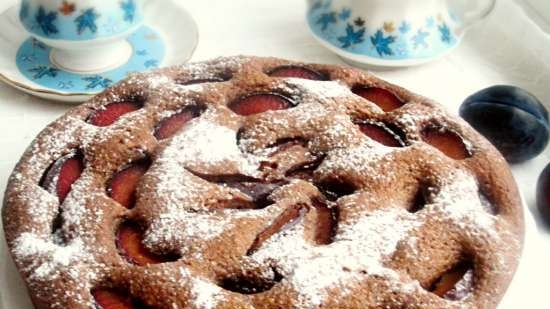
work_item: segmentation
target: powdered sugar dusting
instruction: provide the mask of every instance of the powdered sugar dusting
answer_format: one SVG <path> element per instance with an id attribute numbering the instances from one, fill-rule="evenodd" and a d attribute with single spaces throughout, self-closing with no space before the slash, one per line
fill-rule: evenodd
<path id="1" fill-rule="evenodd" d="M 374 176 L 369 172 L 372 170 L 371 165 L 380 160 L 392 152 L 399 151 L 398 148 L 387 147 L 376 143 L 365 137 L 361 143 L 347 148 L 337 148 L 329 152 L 326 158 L 318 169 L 319 173 L 328 174 L 339 172 Z"/>
<path id="2" fill-rule="evenodd" d="M 187 166 L 203 166 L 211 168 L 219 168 L 224 169 L 228 163 L 237 164 L 238 172 L 247 175 L 256 175 L 261 158 L 247 154 L 243 154 L 238 147 L 236 139 L 236 132 L 230 128 L 205 120 L 200 119 L 196 122 L 192 123 L 171 141 L 170 145 L 163 154 L 166 159 L 181 163 Z"/>
<path id="3" fill-rule="evenodd" d="M 283 87 L 294 86 L 298 88 L 298 93 L 304 93 L 317 99 L 327 99 L 334 98 L 350 96 L 350 92 L 349 88 L 339 82 L 335 81 L 328 81 L 322 82 L 304 79 L 294 78 L 289 78 L 285 80 L 286 86 L 284 83 L 278 87 Z"/>
<path id="4" fill-rule="evenodd" d="M 380 276 L 392 281 L 399 276 L 396 272 L 383 266 L 383 262 L 394 252 L 399 241 L 406 239 L 409 233 L 421 224 L 412 215 L 401 209 L 392 209 L 371 213 L 348 225 L 340 227 L 341 233 L 336 236 L 333 243 L 327 246 L 315 246 L 307 242 L 304 238 L 304 225 L 297 225 L 290 230 L 278 234 L 265 243 L 262 248 L 253 255 L 253 259 L 261 263 L 267 263 L 274 259 L 287 280 L 291 283 L 299 294 L 300 308 L 312 308 L 321 304 L 327 296 L 327 289 L 339 285 L 349 286 L 354 280 L 358 282 L 368 276 Z"/>
<path id="5" fill-rule="evenodd" d="M 193 294 L 195 306 L 200 309 L 211 309 L 216 308 L 217 304 L 224 299 L 221 288 L 214 284 L 200 279 L 195 277 L 192 281 L 193 286 L 191 292 Z"/>
<path id="6" fill-rule="evenodd" d="M 73 147 L 79 144 L 81 148 L 86 148 L 93 138 L 97 133 L 96 128 L 89 125 L 80 119 L 75 117 L 68 117 L 60 120 L 57 128 L 49 127 L 41 134 L 43 137 L 41 142 L 33 144 L 30 149 L 33 155 L 29 160 L 28 166 L 32 168 L 36 168 L 36 173 L 42 173 L 45 166 L 51 163 L 52 158 L 58 158 L 67 153 Z M 63 130 L 56 129 L 61 126 Z"/>
<path id="7" fill-rule="evenodd" d="M 45 240 L 32 233 L 23 233 L 14 241 L 14 253 L 21 259 L 30 259 L 30 265 L 28 271 L 31 271 L 31 278 L 42 279 L 46 278 L 51 279 L 55 278 L 55 275 L 59 273 L 60 269 L 66 268 L 87 258 L 88 253 L 83 243 L 79 238 L 72 241 L 66 246 L 62 247 L 55 244 L 50 240 Z"/>
<path id="8" fill-rule="evenodd" d="M 495 223 L 496 217 L 486 211 L 486 207 L 482 203 L 479 193 L 479 187 L 474 177 L 466 172 L 458 170 L 442 182 L 439 192 L 433 195 L 433 204 L 428 206 L 438 212 L 441 217 L 450 219 L 453 223 L 458 225 L 465 231 L 470 231 L 473 233 L 487 233 L 494 237 L 499 237 L 495 232 Z"/>
<path id="9" fill-rule="evenodd" d="M 146 233 L 144 241 L 150 244 L 156 244 L 160 247 L 164 244 L 183 243 L 187 242 L 202 241 L 206 242 L 220 235 L 225 231 L 232 228 L 231 224 L 231 220 L 200 213 L 193 213 L 186 211 L 176 211 L 170 210 L 161 215 L 151 223 L 150 227 Z M 186 251 L 186 248 L 181 249 Z"/>
<path id="10" fill-rule="evenodd" d="M 26 210 L 29 216 L 33 218 L 35 222 L 38 222 L 44 224 L 49 224 L 54 212 L 57 210 L 58 199 L 53 195 L 40 188 L 36 187 L 23 196 L 22 199 L 23 203 L 28 206 Z"/>

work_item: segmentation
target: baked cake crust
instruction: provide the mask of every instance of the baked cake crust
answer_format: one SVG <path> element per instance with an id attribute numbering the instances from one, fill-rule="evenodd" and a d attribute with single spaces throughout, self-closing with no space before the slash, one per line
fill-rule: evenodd
<path id="1" fill-rule="evenodd" d="M 273 58 L 227 57 L 134 75 L 67 113 L 41 132 L 17 165 L 9 181 L 2 213 L 5 235 L 12 255 L 25 281 L 36 308 L 91 309 L 101 302 L 99 292 L 107 290 L 131 300 L 133 308 L 255 308 L 259 309 L 292 308 L 496 308 L 517 267 L 523 240 L 523 217 L 520 196 L 507 164 L 495 148 L 462 120 L 445 112 L 439 104 L 356 69 L 329 65 L 299 63 Z M 43 183 L 57 183 L 57 179 L 44 180 L 54 161 L 66 156 L 78 156 L 85 168 L 60 204 L 60 195 Z M 131 205 L 115 201 L 113 190 L 114 175 L 140 162 L 147 162 Z M 355 93 L 370 87 L 389 90 L 405 105 L 386 111 Z M 130 101 L 138 107 L 107 126 L 96 126 L 89 120 L 113 103 Z M 150 251 L 144 261 L 132 259 L 120 229 L 129 224 L 141 228 L 144 250 Z M 172 136 L 164 139 L 158 128 L 163 121 L 189 109 L 193 111 L 188 122 Z M 457 267 L 466 269 L 451 294 L 437 295 L 438 283 Z M 369 126 L 385 129 L 399 143 L 387 147 L 368 134 Z M 277 109 L 245 116 L 258 93 Z M 281 69 L 308 68 L 302 74 L 325 81 L 275 77 Z M 439 135 L 460 139 L 462 150 L 446 152 Z"/>

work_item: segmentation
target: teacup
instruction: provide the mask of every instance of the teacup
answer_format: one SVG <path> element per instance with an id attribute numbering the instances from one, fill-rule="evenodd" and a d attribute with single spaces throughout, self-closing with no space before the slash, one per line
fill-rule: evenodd
<path id="1" fill-rule="evenodd" d="M 132 53 L 131 47 L 124 39 L 138 29 L 143 23 L 144 19 L 141 7 L 142 0 L 22 0 L 20 11 L 20 20 L 23 25 L 32 36 L 53 48 L 51 55 L 52 62 L 63 69 L 84 73 L 104 71 L 117 66 L 128 60 Z"/>
<path id="2" fill-rule="evenodd" d="M 348 61 L 356 65 L 379 66 L 406 66 L 424 63 L 444 55 L 457 46 L 466 28 L 486 16 L 493 9 L 496 0 L 335 0 L 308 0 L 307 20 L 310 28 L 316 38 L 324 45 Z"/>

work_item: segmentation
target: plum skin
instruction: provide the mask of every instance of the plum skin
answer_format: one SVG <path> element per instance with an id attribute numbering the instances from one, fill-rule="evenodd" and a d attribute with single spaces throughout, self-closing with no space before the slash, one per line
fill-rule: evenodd
<path id="1" fill-rule="evenodd" d="M 532 95 L 522 89 L 511 86 L 494 86 L 480 91 L 467 98 L 460 108 L 460 115 L 478 131 L 493 143 L 510 163 L 519 163 L 533 158 L 542 152 L 547 145 L 550 137 L 550 126 L 547 112 L 540 102 Z"/>
<path id="2" fill-rule="evenodd" d="M 544 222 L 550 227 L 550 162 L 543 171 L 539 177 L 537 185 L 537 207 L 540 214 Z"/>

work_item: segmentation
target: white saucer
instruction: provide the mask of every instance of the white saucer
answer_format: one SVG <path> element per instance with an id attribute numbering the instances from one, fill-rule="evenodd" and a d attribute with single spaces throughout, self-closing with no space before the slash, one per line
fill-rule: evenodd
<path id="1" fill-rule="evenodd" d="M 46 99 L 67 102 L 79 103 L 88 100 L 94 94 L 55 90 L 45 87 L 33 82 L 23 75 L 17 67 L 16 56 L 19 47 L 30 37 L 20 23 L 18 16 L 18 5 L 15 5 L 0 14 L 0 80 L 24 92 Z M 181 64 L 190 59 L 198 43 L 198 28 L 190 14 L 175 0 L 144 1 L 145 24 L 159 33 L 166 43 L 166 56 L 160 66 L 167 66 Z"/>
<path id="2" fill-rule="evenodd" d="M 524 203 L 525 222 L 526 228 L 524 248 L 521 261 L 517 271 L 507 293 L 497 309 L 515 309 L 527 306 L 527 308 L 544 308 L 538 304 L 534 304 L 529 301 L 533 296 L 544 295 L 547 285 L 547 279 L 550 274 L 547 270 L 540 267 L 550 262 L 550 256 L 545 256 L 540 248 L 545 245 L 536 229 L 535 221 L 526 204 Z M 7 250 L 3 233 L 3 229 L 0 221 L 0 308 L 34 309 L 25 286 Z"/>

